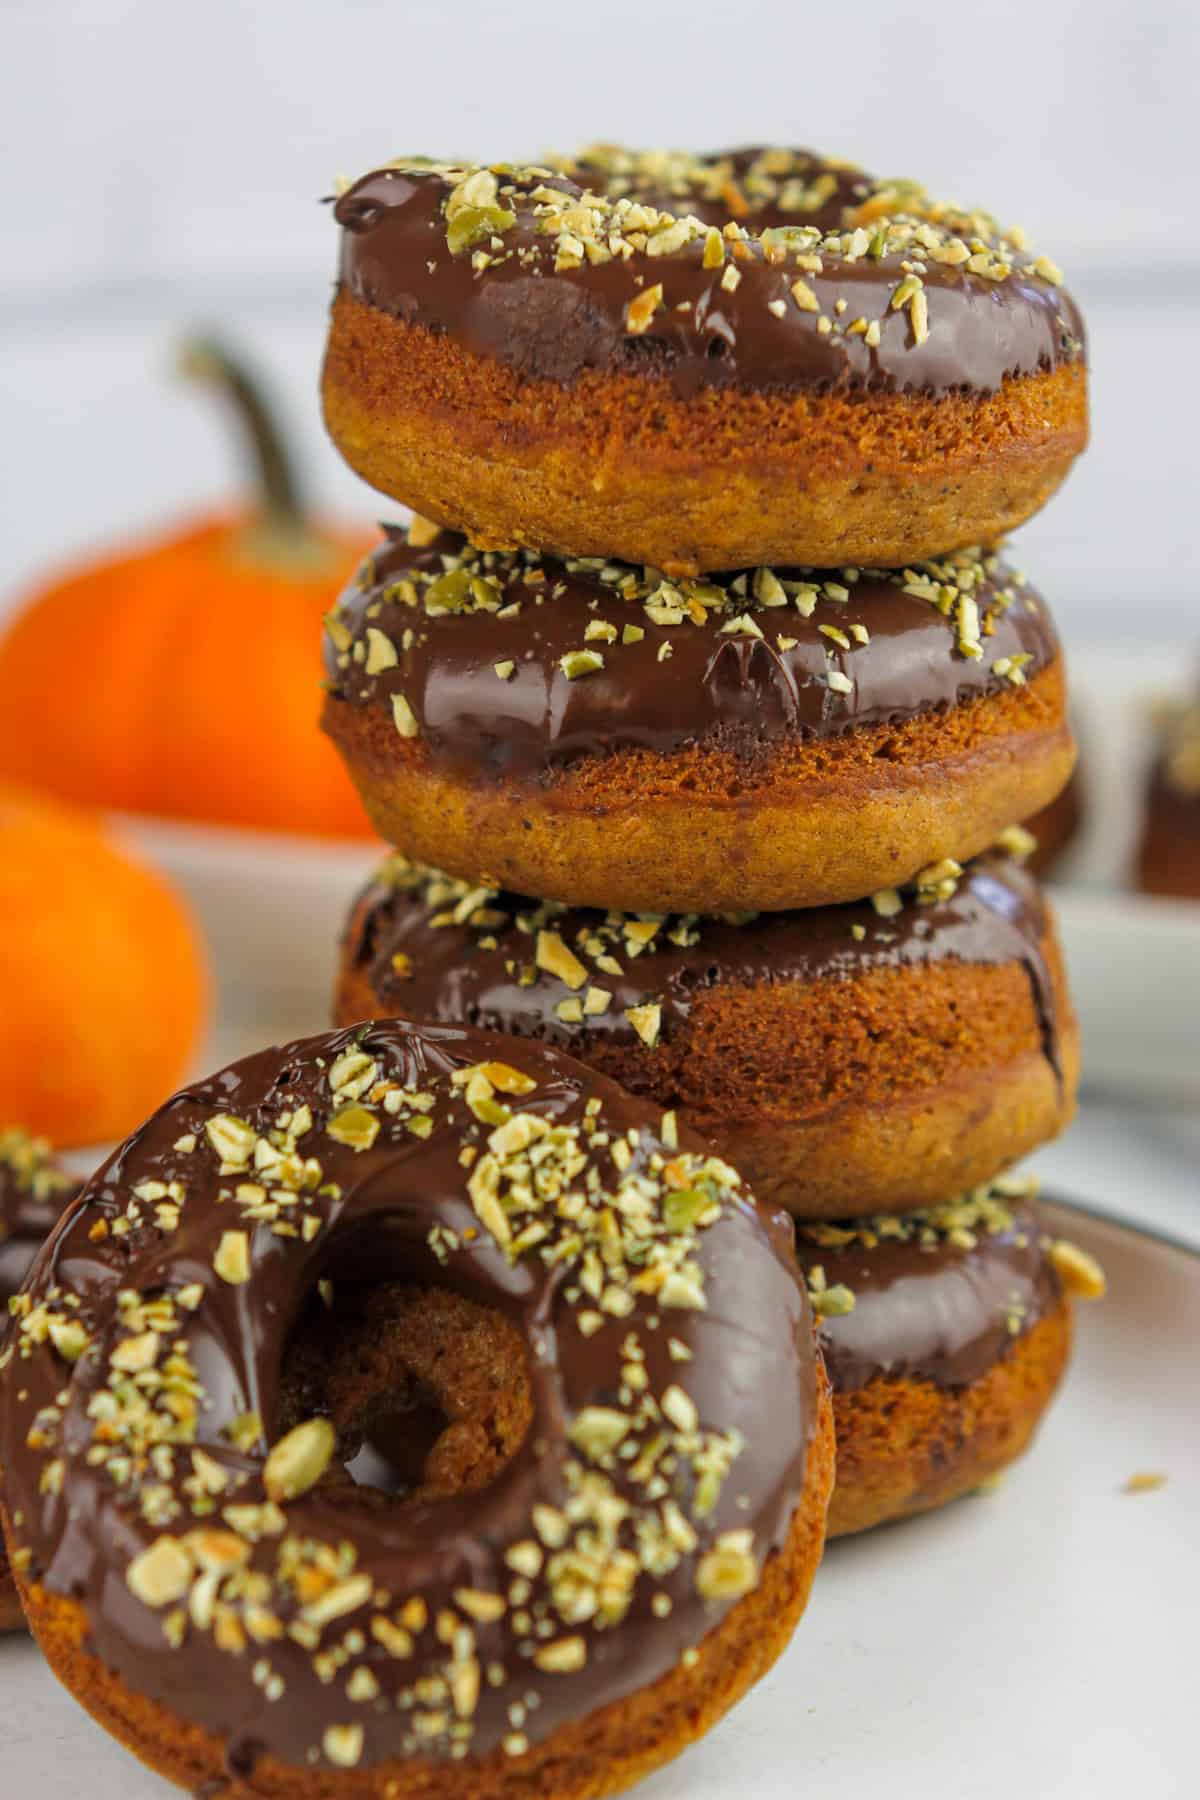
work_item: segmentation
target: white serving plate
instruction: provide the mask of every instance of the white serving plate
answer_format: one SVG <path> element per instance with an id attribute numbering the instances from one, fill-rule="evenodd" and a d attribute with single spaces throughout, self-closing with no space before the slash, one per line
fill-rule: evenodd
<path id="1" fill-rule="evenodd" d="M 637 1790 L 638 1800 L 792 1800 L 804 1793 L 951 1797 L 955 1800 L 1126 1800 L 1129 1795 L 1195 1799 L 1196 1626 L 1200 1615 L 1200 1387 L 1200 1255 L 1124 1225 L 1054 1207 L 1052 1225 L 1102 1258 L 1111 1287 L 1104 1304 L 1081 1309 L 1075 1366 L 1040 1441 L 998 1491 L 911 1522 L 830 1547 L 798 1636 L 772 1672 L 710 1736 Z M 163 1800 L 175 1790 L 139 1767 L 59 1688 L 28 1641 L 0 1641 L 0 1794 L 53 1800 Z M 1158 1491 L 1130 1494 L 1125 1481 L 1141 1471 L 1167 1475 Z"/>

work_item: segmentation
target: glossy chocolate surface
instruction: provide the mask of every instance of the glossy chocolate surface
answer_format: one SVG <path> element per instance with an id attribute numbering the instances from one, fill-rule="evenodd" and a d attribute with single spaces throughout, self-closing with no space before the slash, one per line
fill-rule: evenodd
<path id="1" fill-rule="evenodd" d="M 265 1051 L 180 1092 L 101 1168 L 53 1236 L 32 1276 L 0 1401 L 4 1504 L 33 1580 L 85 1607 L 91 1650 L 129 1686 L 226 1739 L 230 1767 L 265 1750 L 298 1766 L 372 1766 L 394 1757 L 511 1751 L 653 1681 L 719 1622 L 737 1595 L 714 1577 L 713 1545 L 732 1555 L 741 1593 L 787 1536 L 804 1480 L 817 1399 L 810 1316 L 785 1219 L 757 1207 L 696 1139 L 663 1144 L 660 1114 L 551 1050 L 467 1032 L 394 1022 Z M 315 1285 L 403 1279 L 443 1285 L 503 1310 L 527 1344 L 534 1422 L 518 1454 L 483 1492 L 357 1509 L 318 1485 L 265 1511 L 264 1447 L 279 1438 L 284 1344 Z M 168 1568 L 153 1602 L 130 1588 L 130 1566 L 164 1535 Z M 522 1070 L 531 1092 L 466 1076 L 481 1060 Z M 539 1159 L 538 1202 L 518 1192 L 526 1135 Z M 554 1671 L 533 1658 L 561 1639 L 581 1661 Z M 520 1143 L 491 1137 L 497 1119 Z"/>
<path id="2" fill-rule="evenodd" d="M 860 726 L 899 723 L 1033 678 L 1056 658 L 1059 644 L 1046 606 L 1004 559 L 969 551 L 914 571 L 768 571 L 669 584 L 626 566 L 474 551 L 459 534 L 444 532 L 419 549 L 396 527 L 340 600 L 326 635 L 325 664 L 332 706 L 405 705 L 429 758 L 481 780 L 536 775 L 587 756 L 629 748 L 671 753 L 692 744 L 721 745 L 752 765 L 756 753 L 781 742 L 838 737 Z M 570 676 L 562 662 L 581 653 L 597 665 Z M 966 652 L 977 613 L 979 655 Z"/>
<path id="3" fill-rule="evenodd" d="M 445 207 L 460 174 L 412 164 L 378 169 L 353 184 L 334 205 L 342 231 L 340 280 L 349 292 L 381 312 L 453 338 L 481 356 L 501 359 L 524 377 L 565 383 L 590 370 L 665 378 L 681 398 L 726 385 L 765 390 L 996 391 L 1006 377 L 1048 371 L 1083 356 L 1083 322 L 1069 295 L 1034 258 L 984 216 L 942 207 L 910 184 L 886 190 L 863 173 L 800 151 L 774 153 L 794 163 L 786 178 L 756 176 L 772 153 L 748 149 L 701 158 L 691 174 L 675 181 L 648 172 L 630 185 L 593 159 L 575 165 L 578 182 L 545 171 L 500 173 L 500 206 L 516 218 L 499 239 L 451 253 Z M 749 236 L 706 265 L 704 232 L 665 254 L 605 255 L 608 225 L 596 235 L 601 262 L 562 255 L 560 238 L 548 234 L 545 207 L 569 208 L 585 192 L 630 195 L 677 217 L 691 216 L 722 231 L 732 218 Z M 921 335 L 896 290 L 914 271 L 923 285 L 929 329 Z M 663 302 L 644 331 L 630 330 L 630 306 L 652 284 L 662 284 Z M 880 224 L 910 222 L 916 237 L 878 239 Z M 790 227 L 803 237 L 765 247 L 759 232 Z M 843 245 L 831 249 L 830 234 L 846 234 Z M 485 245 L 486 267 L 473 259 Z"/>
<path id="4" fill-rule="evenodd" d="M 858 1392 L 875 1379 L 924 1381 L 946 1389 L 961 1389 L 984 1377 L 1026 1333 L 1061 1302 L 1062 1286 L 1047 1255 L 1045 1231 L 1032 1200 L 993 1189 L 979 1200 L 971 1196 L 950 1206 L 889 1220 L 860 1221 L 847 1227 L 797 1226 L 797 1254 L 809 1277 L 819 1267 L 826 1288 L 847 1287 L 855 1298 L 851 1311 L 819 1318 L 819 1335 L 834 1393 Z M 859 1234 L 841 1247 L 832 1240 L 850 1230 Z M 974 1242 L 960 1240 L 963 1230 Z"/>
<path id="5" fill-rule="evenodd" d="M 697 1000 L 715 989 L 851 979 L 879 970 L 919 968 L 949 960 L 992 965 L 1017 962 L 1028 974 L 1047 1059 L 1061 1077 L 1054 984 L 1046 959 L 1051 922 L 1037 882 L 1013 859 L 996 853 L 970 864 L 949 896 L 924 905 L 909 891 L 898 913 L 882 917 L 871 902 L 744 917 L 742 921 L 677 915 L 655 924 L 626 915 L 543 904 L 506 893 L 477 889 L 395 858 L 366 890 L 353 910 L 343 967 L 366 977 L 381 1009 L 440 1023 L 465 1024 L 555 1043 L 586 1061 L 596 1042 L 636 1045 L 640 1035 L 629 1011 L 650 1004 L 659 1006 L 658 1033 L 664 1043 L 685 1027 Z M 574 985 L 538 962 L 539 933 L 555 932 L 587 974 Z M 587 1011 L 589 994 L 610 996 L 602 1010 Z"/>

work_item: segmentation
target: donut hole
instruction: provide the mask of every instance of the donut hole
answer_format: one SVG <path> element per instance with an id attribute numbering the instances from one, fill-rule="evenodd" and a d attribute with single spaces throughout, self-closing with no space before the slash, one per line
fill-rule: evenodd
<path id="1" fill-rule="evenodd" d="M 428 1459 L 452 1422 L 432 1394 L 390 1394 L 383 1396 L 356 1421 L 353 1431 L 341 1431 L 340 1438 L 360 1438 L 360 1447 L 352 1453 L 348 1444 L 341 1444 L 342 1465 L 354 1484 L 392 1498 L 402 1498 L 423 1486 Z"/>
<path id="2" fill-rule="evenodd" d="M 311 1296 L 289 1341 L 283 1364 L 283 1431 L 314 1415 L 329 1418 L 337 1433 L 337 1459 L 324 1481 L 343 1504 L 379 1508 L 480 1491 L 496 1480 L 523 1443 L 534 1413 L 528 1359 L 521 1335 L 501 1312 L 447 1289 L 399 1282 L 369 1284 L 324 1284 Z"/>

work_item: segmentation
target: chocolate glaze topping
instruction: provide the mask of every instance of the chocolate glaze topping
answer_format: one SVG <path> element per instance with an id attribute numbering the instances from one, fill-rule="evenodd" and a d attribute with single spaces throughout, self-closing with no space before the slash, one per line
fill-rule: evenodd
<path id="1" fill-rule="evenodd" d="M 448 531 L 414 545 L 400 528 L 389 528 L 387 545 L 369 559 L 327 622 L 325 659 L 332 704 L 391 706 L 402 735 L 417 737 L 430 757 L 480 779 L 532 776 L 583 757 L 626 748 L 672 752 L 697 742 L 718 743 L 753 761 L 755 749 L 784 740 L 836 737 L 859 726 L 893 723 L 1022 684 L 1055 660 L 1059 644 L 1046 607 L 1018 573 L 996 555 L 965 551 L 909 571 L 763 570 L 680 582 L 598 559 L 553 560 L 531 552 L 483 553 Z"/>
<path id="2" fill-rule="evenodd" d="M 1054 265 L 1027 252 L 1020 232 L 1002 233 L 989 216 L 938 203 L 912 182 L 880 184 L 858 170 L 802 151 L 749 149 L 695 157 L 588 151 L 563 172 L 399 161 L 367 174 L 339 197 L 333 210 L 342 230 L 340 282 L 355 296 L 383 313 L 452 337 L 480 355 L 501 359 L 524 376 L 566 383 L 588 370 L 665 377 L 681 398 L 718 385 L 767 390 L 996 391 L 1006 377 L 1053 369 L 1084 355 L 1082 320 Z M 659 305 L 643 296 L 661 286 Z"/>
<path id="3" fill-rule="evenodd" d="M 32 1262 L 58 1218 L 82 1185 L 56 1165 L 46 1143 L 11 1127 L 0 1131 L 0 1342 L 8 1326 L 8 1300 L 20 1289 Z"/>
<path id="4" fill-rule="evenodd" d="M 553 1051 L 474 1033 L 393 1022 L 264 1051 L 180 1092 L 105 1163 L 61 1223 L 22 1294 L 0 1398 L 4 1507 L 28 1577 L 84 1606 L 92 1651 L 128 1685 L 226 1739 L 231 1751 L 333 1767 L 521 1749 L 571 1719 L 644 1686 L 681 1658 L 757 1580 L 764 1558 L 784 1542 L 803 1486 L 817 1399 L 811 1320 L 784 1219 L 754 1205 L 733 1173 L 664 1117 Z M 521 1331 L 528 1353 L 534 1420 L 518 1453 L 484 1491 L 357 1507 L 319 1478 L 332 1449 L 332 1429 L 310 1419 L 281 1439 L 281 1369 L 289 1332 L 316 1285 L 402 1280 L 438 1284 L 500 1309 Z"/>
<path id="5" fill-rule="evenodd" d="M 891 1219 L 867 1219 L 836 1226 L 797 1225 L 797 1253 L 810 1281 L 810 1293 L 820 1314 L 819 1335 L 834 1392 L 856 1392 L 876 1378 L 924 1381 L 949 1389 L 965 1387 L 983 1377 L 1027 1331 L 1060 1303 L 1064 1287 L 1051 1261 L 1049 1240 L 1032 1199 L 1036 1183 L 1000 1183 L 946 1206 Z M 837 1311 L 847 1292 L 854 1297 L 849 1311 Z"/>
<path id="6" fill-rule="evenodd" d="M 1018 962 L 1028 974 L 1047 1059 L 1061 1079 L 1054 983 L 1045 957 L 1051 922 L 1038 885 L 1013 858 L 993 853 L 924 893 L 894 897 L 899 910 L 882 917 L 872 902 L 724 919 L 677 915 L 661 920 L 539 902 L 471 885 L 394 856 L 365 890 L 352 915 L 346 949 L 347 966 L 365 975 L 381 1009 L 440 1023 L 466 1024 L 557 1044 L 585 1061 L 596 1042 L 633 1044 L 649 1035 L 644 1007 L 652 1007 L 653 1041 L 667 1041 L 686 1025 L 697 997 L 714 989 L 849 979 L 883 969 L 913 968 L 950 960 L 993 965 Z M 554 934 L 570 956 L 563 962 L 546 934 Z"/>

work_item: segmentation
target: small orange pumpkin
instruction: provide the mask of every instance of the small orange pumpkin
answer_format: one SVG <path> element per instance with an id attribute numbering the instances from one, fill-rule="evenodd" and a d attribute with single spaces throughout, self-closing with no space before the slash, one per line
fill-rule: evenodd
<path id="1" fill-rule="evenodd" d="M 65 1146 L 92 1145 L 125 1136 L 180 1083 L 197 1042 L 205 1011 L 206 973 L 197 933 L 184 904 L 162 878 L 120 852 L 95 818 L 32 791 L 0 783 L 0 1117 Z"/>
<path id="2" fill-rule="evenodd" d="M 256 456 L 261 497 L 257 508 L 203 517 L 189 527 L 134 544 L 123 557 L 86 561 L 31 599 L 0 639 L 0 773 L 79 803 L 182 819 L 327 836 L 373 836 L 346 771 L 318 728 L 321 620 L 374 538 L 308 523 L 282 439 L 253 381 L 225 351 L 205 340 L 184 349 L 183 370 L 216 385 L 232 399 Z"/>

